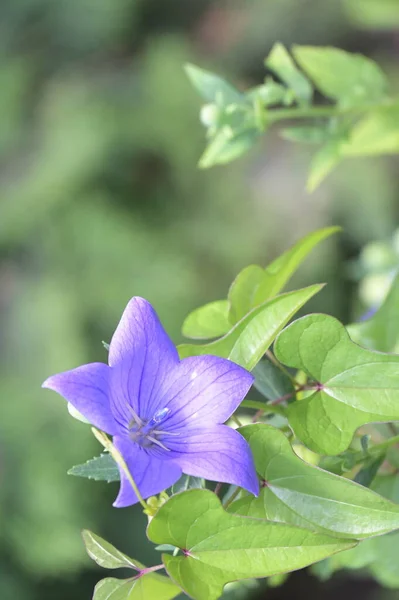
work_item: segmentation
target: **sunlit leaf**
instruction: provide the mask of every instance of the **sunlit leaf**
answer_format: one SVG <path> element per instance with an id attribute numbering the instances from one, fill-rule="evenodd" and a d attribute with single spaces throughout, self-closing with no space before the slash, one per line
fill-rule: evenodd
<path id="1" fill-rule="evenodd" d="M 377 64 L 369 58 L 359 54 L 350 53 L 340 49 L 329 47 L 293 46 L 293 55 L 301 67 L 313 81 L 321 92 L 327 96 L 339 101 L 342 105 L 351 106 L 364 102 L 372 103 L 384 97 L 387 86 L 386 77 Z"/>
<path id="2" fill-rule="evenodd" d="M 277 104 L 284 103 L 287 96 L 287 88 L 277 83 L 272 79 L 272 78 L 265 80 L 265 83 L 249 90 L 246 95 L 250 100 L 259 99 L 262 103 L 263 106 L 271 106 Z"/>
<path id="3" fill-rule="evenodd" d="M 224 585 L 231 581 L 256 577 L 265 577 L 288 571 L 296 570 L 332 554 L 354 545 L 353 541 L 346 541 L 287 525 L 242 517 L 225 512 L 218 497 L 214 493 L 207 490 L 191 490 L 172 497 L 163 505 L 148 526 L 147 534 L 151 541 L 157 544 L 165 543 L 177 546 L 183 553 L 176 556 L 163 554 L 162 558 L 169 574 L 192 597 L 197 600 L 216 600 L 222 593 Z"/>
<path id="4" fill-rule="evenodd" d="M 286 365 L 305 371 L 311 379 L 315 381 L 315 391 L 309 396 L 290 405 L 287 410 L 290 424 L 298 438 L 312 450 L 321 454 L 335 455 L 344 451 L 349 445 L 355 432 L 361 425 L 374 422 L 383 422 L 399 420 L 399 356 L 375 352 L 364 349 L 352 342 L 344 326 L 332 316 L 317 314 L 307 316 L 294 322 L 281 333 L 277 339 L 274 348 L 277 358 Z"/>
<path id="5" fill-rule="evenodd" d="M 342 148 L 342 154 L 346 156 L 363 156 L 385 154 L 395 154 L 399 152 L 399 105 L 388 107 L 373 113 L 369 114 L 356 124 L 351 131 L 347 141 Z"/>
<path id="6" fill-rule="evenodd" d="M 315 285 L 299 290 L 281 295 L 254 309 L 240 321 L 223 337 L 213 342 L 201 345 L 189 344 L 183 344 L 178 347 L 180 358 L 205 354 L 211 354 L 229 359 L 250 370 L 257 364 L 271 344 L 277 334 L 302 306 L 324 286 Z"/>
<path id="7" fill-rule="evenodd" d="M 255 307 L 276 295 L 283 289 L 291 277 L 313 249 L 322 241 L 340 230 L 340 227 L 329 227 L 317 230 L 303 237 L 299 241 L 269 264 L 264 270 L 264 275 L 255 292 L 253 302 Z"/>
<path id="8" fill-rule="evenodd" d="M 338 164 L 342 158 L 342 149 L 347 138 L 334 137 L 327 141 L 325 145 L 320 148 L 314 155 L 311 162 L 307 182 L 307 190 L 312 193 Z"/>
<path id="9" fill-rule="evenodd" d="M 181 594 L 181 589 L 174 584 L 169 578 L 151 572 L 150 574 L 142 576 L 137 579 L 126 579 L 106 578 L 100 581 L 96 586 L 94 591 L 93 600 L 170 600 Z"/>
<path id="10" fill-rule="evenodd" d="M 183 335 L 189 338 L 198 339 L 211 339 L 225 334 L 231 328 L 231 324 L 228 319 L 229 304 L 227 300 L 219 300 L 207 304 L 196 309 L 189 314 L 184 321 L 182 328 Z"/>
<path id="11" fill-rule="evenodd" d="M 228 298 L 230 308 L 229 311 L 229 321 L 233 324 L 237 323 L 240 320 L 251 310 L 254 305 L 254 299 L 255 293 L 264 275 L 264 269 L 257 265 L 249 265 L 242 270 L 237 276 L 229 289 Z"/>
<path id="12" fill-rule="evenodd" d="M 289 53 L 283 45 L 277 42 L 273 47 L 265 62 L 266 66 L 272 70 L 275 74 L 279 76 L 284 83 L 291 89 L 292 89 L 298 101 L 305 103 L 311 102 L 312 94 L 312 87 L 309 81 L 303 73 L 298 69 Z"/>
<path id="13" fill-rule="evenodd" d="M 145 566 L 116 549 L 113 545 L 89 531 L 84 530 L 82 534 L 86 549 L 90 557 L 98 564 L 104 568 L 110 569 L 125 568 L 134 569 L 134 576 L 127 579 L 106 578 L 100 581 L 95 588 L 93 600 L 141 600 L 145 599 L 170 600 L 180 594 L 181 590 L 168 578 L 155 572 L 144 573 Z"/>
<path id="14" fill-rule="evenodd" d="M 367 568 L 370 572 L 381 585 L 394 588 L 399 588 L 399 572 L 397 566 L 397 552 L 399 541 L 399 532 L 396 532 L 380 536 L 364 541 L 355 548 L 334 556 L 327 560 L 330 576 L 335 571 L 342 568 L 355 569 L 363 569 Z M 372 488 L 380 494 L 396 502 L 399 502 L 399 475 L 395 475 L 378 476 L 373 483 Z"/>
<path id="15" fill-rule="evenodd" d="M 144 568 L 142 564 L 132 559 L 118 550 L 111 544 L 99 536 L 88 530 L 84 530 L 82 533 L 83 540 L 87 551 L 90 557 L 98 564 L 102 567 L 107 569 L 130 568 L 139 571 Z"/>
<path id="16" fill-rule="evenodd" d="M 191 82 L 204 99 L 210 102 L 215 102 L 217 101 L 225 105 L 235 103 L 240 103 L 243 99 L 243 95 L 230 84 L 217 75 L 191 64 L 186 64 L 185 67 L 186 72 Z"/>
<path id="17" fill-rule="evenodd" d="M 260 495 L 256 498 L 251 494 L 233 503 L 228 509 L 232 512 L 253 517 L 283 522 L 318 530 L 341 537 L 363 538 L 382 534 L 399 528 L 399 506 L 387 500 L 383 497 L 356 483 L 323 470 L 300 459 L 294 452 L 290 443 L 282 431 L 265 424 L 255 424 L 240 428 L 240 432 L 249 442 L 254 457 L 256 470 L 264 482 Z"/>
<path id="18" fill-rule="evenodd" d="M 207 147 L 201 157 L 199 163 L 199 168 L 208 168 L 215 165 L 228 163 L 237 158 L 249 150 L 256 142 L 260 135 L 259 130 L 254 127 L 245 129 L 235 130 L 228 126 L 225 126 L 218 130 L 214 137 L 210 141 Z"/>

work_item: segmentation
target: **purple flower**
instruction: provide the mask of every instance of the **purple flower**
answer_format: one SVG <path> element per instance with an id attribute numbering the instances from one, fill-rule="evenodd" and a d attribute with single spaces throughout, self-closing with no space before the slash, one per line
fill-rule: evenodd
<path id="1" fill-rule="evenodd" d="M 250 449 L 247 443 L 239 433 L 223 424 L 237 408 L 252 384 L 254 378 L 245 369 L 228 360 L 208 355 L 187 358 L 180 361 L 175 347 L 163 328 L 154 310 L 146 300 L 136 297 L 130 301 L 112 338 L 109 351 L 109 366 L 102 363 L 92 363 L 48 378 L 42 385 L 59 393 L 96 427 L 113 436 L 113 443 L 122 455 L 144 499 L 157 494 L 174 484 L 182 473 L 237 485 L 257 495 L 258 481 Z M 114 506 L 123 507 L 138 502 L 137 498 L 123 471 L 121 471 L 121 487 Z"/>

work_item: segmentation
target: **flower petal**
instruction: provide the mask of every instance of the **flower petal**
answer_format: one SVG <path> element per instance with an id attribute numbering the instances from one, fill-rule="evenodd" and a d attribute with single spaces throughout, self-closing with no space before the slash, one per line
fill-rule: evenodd
<path id="1" fill-rule="evenodd" d="M 124 420 L 126 424 L 131 420 L 132 415 L 129 419 L 129 404 L 143 420 L 151 418 L 157 409 L 159 397 L 171 371 L 178 365 L 178 355 L 175 347 L 163 328 L 154 310 L 147 301 L 136 296 L 128 304 L 111 341 L 109 353 L 109 363 L 113 370 L 111 386 L 113 390 L 111 403 L 116 413 L 117 420 Z"/>
<path id="2" fill-rule="evenodd" d="M 162 426 L 167 429 L 191 426 L 196 428 L 225 422 L 236 409 L 244 398 L 253 383 L 254 378 L 248 371 L 236 364 L 226 359 L 208 355 L 184 358 L 168 379 L 174 381 L 167 390 L 163 400 L 159 404 L 171 409 L 170 415 Z"/>
<path id="3" fill-rule="evenodd" d="M 233 484 L 244 488 L 257 496 L 259 489 L 259 484 L 250 447 L 244 438 L 236 431 L 224 425 L 218 425 L 204 429 L 199 429 L 195 432 L 189 430 L 185 436 L 167 438 L 168 447 L 170 450 L 167 457 L 177 463 L 185 474 L 204 478 L 210 480 Z"/>
<path id="4" fill-rule="evenodd" d="M 147 453 L 146 450 L 125 437 L 115 436 L 113 440 L 114 445 L 122 455 L 137 486 L 141 494 L 144 499 L 161 492 L 171 486 L 180 478 L 182 471 L 180 467 L 172 462 L 161 460 Z M 119 468 L 121 476 L 121 484 L 119 493 L 113 505 L 116 507 L 125 507 L 137 503 L 138 499 L 132 487 L 123 470 Z"/>
<path id="5" fill-rule="evenodd" d="M 91 423 L 96 427 L 112 435 L 118 432 L 117 424 L 111 412 L 108 394 L 109 378 L 110 367 L 102 363 L 92 363 L 49 377 L 41 386 L 55 391 L 66 399 L 73 406 Z"/>

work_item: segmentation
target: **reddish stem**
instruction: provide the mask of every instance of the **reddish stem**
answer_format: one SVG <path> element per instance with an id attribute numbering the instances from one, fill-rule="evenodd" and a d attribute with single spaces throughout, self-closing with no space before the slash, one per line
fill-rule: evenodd
<path id="1" fill-rule="evenodd" d="M 163 564 L 162 564 L 151 567 L 148 567 L 143 569 L 139 572 L 137 576 L 134 577 L 134 579 L 137 579 L 152 572 L 160 570 L 165 568 Z"/>

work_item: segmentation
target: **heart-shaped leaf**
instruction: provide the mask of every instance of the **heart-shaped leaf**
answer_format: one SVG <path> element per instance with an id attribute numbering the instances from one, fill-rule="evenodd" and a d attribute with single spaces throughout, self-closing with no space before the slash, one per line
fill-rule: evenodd
<path id="1" fill-rule="evenodd" d="M 215 341 L 204 345 L 184 344 L 180 345 L 178 349 L 181 358 L 205 354 L 210 354 L 227 358 L 250 370 L 256 365 L 269 347 L 277 334 L 304 304 L 324 286 L 314 285 L 307 288 L 281 295 L 254 309 L 247 315 L 228 333 L 223 337 Z"/>
<path id="2" fill-rule="evenodd" d="M 315 391 L 309 396 L 290 405 L 287 411 L 289 422 L 298 438 L 313 451 L 321 454 L 334 455 L 339 454 L 348 448 L 355 431 L 364 424 L 374 422 L 387 422 L 399 420 L 399 356 L 375 352 L 361 348 L 351 340 L 344 326 L 333 317 L 320 314 L 305 316 L 291 324 L 277 338 L 274 348 L 277 358 L 286 365 L 305 371 L 315 382 Z"/>
<path id="3" fill-rule="evenodd" d="M 170 498 L 159 510 L 148 526 L 147 534 L 151 541 L 157 544 L 165 543 L 174 545 L 182 550 L 182 555 L 173 556 L 164 554 L 162 558 L 169 574 L 183 588 L 185 592 L 197 600 L 214 600 L 220 597 L 225 584 L 231 581 L 250 578 L 265 577 L 279 573 L 299 569 L 334 553 L 353 546 L 355 541 L 341 540 L 288 525 L 243 517 L 227 513 L 223 508 L 217 496 L 208 490 L 190 490 Z"/>
<path id="4" fill-rule="evenodd" d="M 228 511 L 243 515 L 288 523 L 318 530 L 341 537 L 362 538 L 382 534 L 399 528 L 399 506 L 364 487 L 345 478 L 335 475 L 302 461 L 293 451 L 290 443 L 282 431 L 265 424 L 255 424 L 240 428 L 240 432 L 250 444 L 254 457 L 256 469 L 264 483 L 259 497 L 248 495 L 232 504 Z"/>

